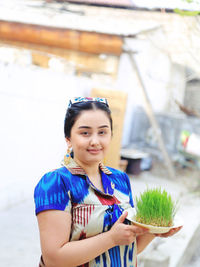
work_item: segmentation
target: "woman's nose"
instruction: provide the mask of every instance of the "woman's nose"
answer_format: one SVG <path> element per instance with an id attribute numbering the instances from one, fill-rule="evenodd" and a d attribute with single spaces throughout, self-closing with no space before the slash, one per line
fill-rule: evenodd
<path id="1" fill-rule="evenodd" d="M 97 135 L 95 134 L 91 136 L 90 144 L 93 145 L 99 144 L 99 139 Z"/>

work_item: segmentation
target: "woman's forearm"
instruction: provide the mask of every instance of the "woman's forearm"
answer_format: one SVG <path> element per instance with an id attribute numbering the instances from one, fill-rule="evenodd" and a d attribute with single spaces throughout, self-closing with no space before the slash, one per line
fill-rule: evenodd
<path id="1" fill-rule="evenodd" d="M 155 237 L 155 235 L 148 233 L 143 234 L 145 235 L 141 235 L 137 237 L 137 254 L 141 253 L 146 247 Z"/>
<path id="2" fill-rule="evenodd" d="M 136 226 L 128 225 L 123 223 L 128 213 L 124 212 L 115 223 L 109 231 L 102 233 L 92 237 L 81 240 L 75 241 L 69 241 L 69 235 L 70 231 L 65 230 L 66 223 L 57 223 L 53 222 L 56 216 L 56 222 L 58 222 L 58 218 L 65 216 L 64 217 L 68 226 L 69 224 L 68 220 L 72 218 L 66 215 L 55 211 L 38 216 L 38 219 L 40 227 L 40 237 L 41 241 L 42 253 L 46 267 L 72 267 L 81 265 L 94 259 L 98 256 L 107 251 L 111 248 L 117 246 L 121 246 L 132 244 L 136 239 L 136 234 L 144 234 L 146 230 Z M 51 219 L 51 224 L 49 224 L 49 216 Z M 48 220 L 44 218 L 48 216 Z M 64 231 L 66 232 L 64 236 Z"/>
<path id="3" fill-rule="evenodd" d="M 52 252 L 48 255 L 46 255 L 46 260 L 44 255 L 43 254 L 44 258 L 45 264 L 48 267 L 66 267 L 78 266 L 85 263 L 90 261 L 114 246 L 115 246 L 114 242 L 109 232 L 110 231 L 103 233 L 102 233 L 93 237 L 88 238 L 83 240 L 75 241 L 68 242 L 56 251 Z"/>

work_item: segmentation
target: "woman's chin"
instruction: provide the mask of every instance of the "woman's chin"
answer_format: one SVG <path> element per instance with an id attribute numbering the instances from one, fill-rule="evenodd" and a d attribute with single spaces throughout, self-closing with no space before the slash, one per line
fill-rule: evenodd
<path id="1" fill-rule="evenodd" d="M 86 156 L 85 159 L 86 159 L 90 162 L 99 162 L 103 160 L 104 156 L 102 153 L 98 153 L 100 154 L 89 154 L 87 158 Z"/>

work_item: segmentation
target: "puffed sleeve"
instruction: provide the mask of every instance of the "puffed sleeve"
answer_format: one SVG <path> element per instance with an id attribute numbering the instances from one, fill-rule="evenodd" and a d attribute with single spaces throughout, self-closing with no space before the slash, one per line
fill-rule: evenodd
<path id="1" fill-rule="evenodd" d="M 70 190 L 67 185 L 64 181 L 63 177 L 56 171 L 52 171 L 52 172 L 47 173 L 44 175 L 36 186 L 34 192 L 35 207 L 35 211 L 36 215 L 41 211 L 54 209 L 59 210 L 71 212 Z"/>

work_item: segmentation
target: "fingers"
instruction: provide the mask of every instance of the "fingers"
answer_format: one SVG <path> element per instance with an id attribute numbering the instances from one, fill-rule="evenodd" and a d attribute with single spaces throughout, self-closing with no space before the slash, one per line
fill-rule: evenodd
<path id="1" fill-rule="evenodd" d="M 114 245 L 127 245 L 132 243 L 136 240 L 137 236 L 142 235 L 150 231 L 146 228 L 138 227 L 140 226 L 131 225 L 123 223 L 126 218 L 128 214 L 127 212 L 124 212 L 118 219 L 112 227 L 110 231 L 109 231 Z"/>
<path id="2" fill-rule="evenodd" d="M 128 213 L 126 210 L 119 218 L 116 223 L 123 223 L 126 218 L 128 214 Z"/>
<path id="3" fill-rule="evenodd" d="M 177 233 L 177 232 L 181 230 L 182 226 L 176 228 L 172 228 L 169 232 L 161 234 L 155 234 L 155 236 L 160 237 L 168 237 L 172 236 Z"/>
<path id="4" fill-rule="evenodd" d="M 171 236 L 175 234 L 181 230 L 182 226 L 176 228 L 172 228 L 168 233 L 170 237 Z"/>
<path id="5" fill-rule="evenodd" d="M 126 233 L 130 232 L 128 233 L 133 237 L 134 237 L 145 234 L 145 233 L 149 232 L 149 229 L 142 227 L 136 226 L 132 224 L 132 225 L 123 224 L 123 223 L 126 218 L 128 214 L 128 213 L 126 210 L 118 219 L 115 224 L 115 227 L 118 227 L 120 223 L 124 225 L 119 227 L 123 227 L 119 229 L 123 229 Z"/>
<path id="6" fill-rule="evenodd" d="M 173 228 L 171 229 L 177 232 L 183 228 L 183 226 L 179 226 L 181 227 Z"/>
<path id="7" fill-rule="evenodd" d="M 134 233 L 136 236 L 145 234 L 145 233 L 149 232 L 149 229 L 142 227 L 135 226 L 131 225 L 127 225 L 128 228 L 129 226 L 130 231 Z"/>

